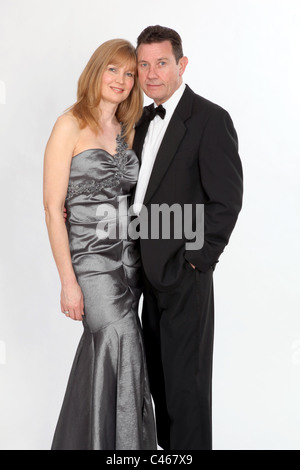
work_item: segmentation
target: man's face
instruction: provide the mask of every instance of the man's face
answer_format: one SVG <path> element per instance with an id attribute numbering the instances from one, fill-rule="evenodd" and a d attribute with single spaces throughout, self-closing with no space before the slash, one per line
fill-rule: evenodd
<path id="1" fill-rule="evenodd" d="M 138 47 L 137 55 L 138 59 L 138 75 L 140 84 L 146 95 L 154 100 L 157 105 L 161 104 L 167 101 L 179 87 L 182 82 L 182 76 L 189 60 L 185 57 L 182 57 L 177 64 L 173 51 L 172 46 L 170 41 L 165 41 L 160 43 L 142 44 Z"/>

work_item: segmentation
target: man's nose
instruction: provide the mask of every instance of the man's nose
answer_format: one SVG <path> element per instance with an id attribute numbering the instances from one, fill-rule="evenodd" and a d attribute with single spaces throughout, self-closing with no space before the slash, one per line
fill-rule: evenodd
<path id="1" fill-rule="evenodd" d="M 148 70 L 148 78 L 151 79 L 157 78 L 158 76 L 157 72 L 155 67 L 153 65 L 152 67 L 150 66 Z"/>

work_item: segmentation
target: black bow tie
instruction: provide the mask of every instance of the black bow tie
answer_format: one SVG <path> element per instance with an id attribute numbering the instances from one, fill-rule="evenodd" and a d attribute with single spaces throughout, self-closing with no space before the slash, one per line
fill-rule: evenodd
<path id="1" fill-rule="evenodd" d="M 155 108 L 153 103 L 149 106 L 145 107 L 146 116 L 150 121 L 153 120 L 156 115 L 159 115 L 163 120 L 165 117 L 166 111 L 164 107 L 161 105 Z"/>

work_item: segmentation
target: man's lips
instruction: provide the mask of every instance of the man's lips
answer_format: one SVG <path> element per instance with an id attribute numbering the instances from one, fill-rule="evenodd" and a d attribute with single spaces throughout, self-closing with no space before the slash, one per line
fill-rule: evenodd
<path id="1" fill-rule="evenodd" d="M 146 86 L 149 87 L 153 88 L 157 88 L 163 85 L 159 84 L 155 84 L 147 83 Z"/>

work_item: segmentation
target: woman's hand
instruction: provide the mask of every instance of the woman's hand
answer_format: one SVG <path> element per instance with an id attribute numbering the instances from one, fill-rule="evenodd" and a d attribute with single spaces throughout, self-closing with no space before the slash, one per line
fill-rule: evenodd
<path id="1" fill-rule="evenodd" d="M 69 284 L 62 286 L 61 293 L 61 311 L 67 316 L 73 319 L 73 320 L 82 321 L 84 314 L 84 303 L 83 294 L 79 285 L 76 281 Z"/>

